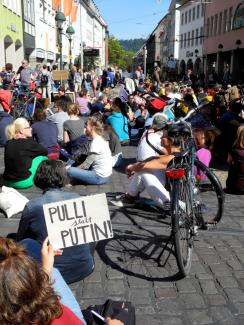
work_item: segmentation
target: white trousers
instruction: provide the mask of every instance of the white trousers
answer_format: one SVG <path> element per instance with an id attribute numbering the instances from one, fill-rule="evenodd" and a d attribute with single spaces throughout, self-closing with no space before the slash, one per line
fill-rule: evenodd
<path id="1" fill-rule="evenodd" d="M 128 194 L 132 196 L 137 196 L 140 192 L 141 194 L 145 189 L 153 201 L 154 200 L 156 205 L 161 208 L 163 208 L 163 205 L 165 201 L 169 201 L 170 200 L 170 196 L 168 191 L 164 188 L 165 182 L 165 173 L 161 170 L 155 170 L 151 172 L 139 172 L 134 174 L 129 185 L 128 192 Z"/>

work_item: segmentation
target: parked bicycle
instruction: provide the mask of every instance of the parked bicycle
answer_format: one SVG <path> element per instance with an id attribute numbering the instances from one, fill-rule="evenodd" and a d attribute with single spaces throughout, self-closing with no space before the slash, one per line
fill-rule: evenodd
<path id="1" fill-rule="evenodd" d="M 196 157 L 196 149 L 195 142 L 191 125 L 187 121 L 191 116 L 202 108 L 204 103 L 196 108 L 191 110 L 185 117 L 171 123 L 169 127 L 168 133 L 171 137 L 176 138 L 180 141 L 180 145 L 182 152 L 176 154 L 170 166 L 166 171 L 166 177 L 168 181 L 171 199 L 171 206 L 170 210 L 172 223 L 171 237 L 173 241 L 175 250 L 175 254 L 180 275 L 185 276 L 190 272 L 194 239 L 197 228 L 205 229 L 214 224 L 220 221 L 223 214 L 224 202 L 224 193 L 221 185 L 217 177 L 213 174 L 211 170 L 202 163 Z M 195 168 L 203 173 L 205 179 L 203 182 L 195 176 L 194 172 Z M 211 190 L 213 194 L 210 199 L 211 201 L 205 202 L 204 192 Z"/>

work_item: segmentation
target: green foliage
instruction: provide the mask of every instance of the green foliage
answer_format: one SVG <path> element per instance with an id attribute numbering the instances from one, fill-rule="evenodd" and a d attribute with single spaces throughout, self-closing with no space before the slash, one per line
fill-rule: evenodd
<path id="1" fill-rule="evenodd" d="M 119 40 L 119 42 L 120 44 L 125 51 L 130 51 L 135 53 L 144 45 L 146 41 L 146 39 L 140 38 L 138 39 L 121 40 Z"/>
<path id="2" fill-rule="evenodd" d="M 108 41 L 109 57 L 109 65 L 113 65 L 117 66 L 122 69 L 130 71 L 132 66 L 132 59 L 134 55 L 134 53 L 130 51 L 125 51 L 121 46 L 118 40 L 111 36 Z"/>

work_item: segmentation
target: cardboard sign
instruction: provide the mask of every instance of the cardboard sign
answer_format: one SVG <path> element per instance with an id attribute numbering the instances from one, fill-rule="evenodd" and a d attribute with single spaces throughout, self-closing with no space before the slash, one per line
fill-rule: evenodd
<path id="1" fill-rule="evenodd" d="M 56 70 L 52 71 L 52 76 L 53 80 L 57 80 L 58 81 L 67 80 L 69 76 L 69 71 L 67 70 Z"/>
<path id="2" fill-rule="evenodd" d="M 105 194 L 96 194 L 98 195 L 87 196 L 43 205 L 44 212 L 48 235 L 50 242 L 55 249 L 60 248 L 64 248 L 111 238 L 113 237 L 113 233 L 110 218 L 107 202 Z"/>

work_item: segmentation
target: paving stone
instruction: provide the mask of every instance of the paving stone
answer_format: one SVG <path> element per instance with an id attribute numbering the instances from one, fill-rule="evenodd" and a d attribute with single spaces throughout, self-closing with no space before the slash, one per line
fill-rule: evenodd
<path id="1" fill-rule="evenodd" d="M 225 305 L 227 303 L 225 297 L 223 295 L 217 294 L 213 294 L 215 295 L 209 295 L 208 298 L 209 304 L 213 306 L 218 306 Z"/>
<path id="2" fill-rule="evenodd" d="M 155 297 L 159 299 L 172 298 L 176 298 L 177 296 L 177 292 L 175 288 L 171 287 L 172 288 L 156 288 L 154 289 L 155 293 Z"/>
<path id="3" fill-rule="evenodd" d="M 86 282 L 97 283 L 101 282 L 102 281 L 101 274 L 101 273 L 97 271 L 98 272 L 93 272 L 91 275 L 86 278 Z"/>
<path id="4" fill-rule="evenodd" d="M 238 286 L 238 284 L 236 280 L 232 277 L 217 277 L 217 281 L 223 289 L 224 288 L 237 288 Z"/>
<path id="5" fill-rule="evenodd" d="M 234 270 L 243 270 L 243 267 L 240 262 L 236 259 L 228 259 L 226 262 L 228 266 L 229 266 Z"/>
<path id="6" fill-rule="evenodd" d="M 193 261 L 191 268 L 191 272 L 189 273 L 194 274 L 206 273 L 206 269 L 205 269 L 203 264 L 200 262 L 196 262 L 198 261 L 194 262 Z"/>
<path id="7" fill-rule="evenodd" d="M 203 293 L 208 295 L 212 294 L 214 295 L 218 293 L 218 291 L 215 285 L 214 281 L 210 280 L 201 280 L 199 281 L 201 288 L 201 289 Z"/>
<path id="8" fill-rule="evenodd" d="M 213 319 L 214 320 L 218 321 L 220 325 L 237 325 L 237 324 L 234 317 L 231 312 L 227 307 L 221 306 L 217 306 L 219 307 L 211 307 L 210 312 L 211 310 L 211 315 Z"/>
<path id="9" fill-rule="evenodd" d="M 155 313 L 155 308 L 153 306 L 147 305 L 149 306 L 145 305 L 147 306 L 138 306 L 134 309 L 136 309 L 136 314 L 139 315 L 145 315 L 143 314 L 150 315 L 154 315 Z"/>
<path id="10" fill-rule="evenodd" d="M 167 288 L 174 287 L 174 283 L 173 282 L 165 281 L 153 281 L 153 282 L 154 287 L 158 288 L 157 287 Z"/>
<path id="11" fill-rule="evenodd" d="M 206 305 L 203 298 L 200 294 L 194 293 L 193 294 L 189 293 L 190 294 L 181 294 L 179 295 L 181 300 L 182 300 L 184 305 L 186 309 L 201 308 L 206 308 Z"/>
<path id="12" fill-rule="evenodd" d="M 106 275 L 108 279 L 113 280 L 119 280 L 124 278 L 124 274 L 122 272 L 112 269 L 110 269 L 106 271 Z"/>
<path id="13" fill-rule="evenodd" d="M 205 253 L 202 257 L 202 258 L 205 263 L 206 264 L 210 265 L 215 264 L 220 264 L 220 260 L 218 256 L 213 254 L 214 255 L 205 255 Z"/>
<path id="14" fill-rule="evenodd" d="M 229 270 L 225 264 L 221 263 L 222 264 L 214 264 L 210 265 L 210 268 L 213 274 L 215 274 L 215 276 L 232 276 L 232 274 L 230 270 Z"/>
<path id="15" fill-rule="evenodd" d="M 137 315 L 136 320 L 136 324 L 141 325 L 161 325 L 157 319 L 151 316 L 145 316 Z"/>
<path id="16" fill-rule="evenodd" d="M 144 279 L 143 279 L 136 277 L 130 276 L 127 281 L 130 288 L 146 288 L 150 285 L 149 281 L 147 281 Z"/>
<path id="17" fill-rule="evenodd" d="M 125 285 L 123 280 L 110 280 L 106 281 L 106 286 L 109 295 L 123 295 L 125 292 Z"/>
<path id="18" fill-rule="evenodd" d="M 232 302 L 244 302 L 244 292 L 238 288 L 225 288 L 224 290 L 228 297 Z"/>
<path id="19" fill-rule="evenodd" d="M 83 298 L 90 298 L 103 297 L 105 296 L 103 286 L 99 284 L 95 283 L 85 283 L 84 288 L 82 294 Z"/>
<path id="20" fill-rule="evenodd" d="M 183 325 L 184 323 L 182 319 L 181 318 L 173 317 L 165 317 L 167 318 L 160 319 L 160 325 Z"/>
<path id="21" fill-rule="evenodd" d="M 208 273 L 199 273 L 201 274 L 196 274 L 196 278 L 200 280 L 209 280 L 213 279 L 213 275 Z"/>
<path id="22" fill-rule="evenodd" d="M 183 311 L 179 302 L 180 301 L 169 299 L 164 299 L 166 300 L 157 301 L 156 304 L 159 314 L 161 314 L 169 316 L 178 316 L 182 315 Z"/>
<path id="23" fill-rule="evenodd" d="M 203 310 L 192 310 L 187 312 L 187 318 L 190 319 L 190 323 L 194 325 L 202 325 L 213 324 L 213 320 L 212 317 L 209 316 L 207 311 Z"/>
<path id="24" fill-rule="evenodd" d="M 235 307 L 237 311 L 236 310 L 235 315 L 239 315 L 240 314 L 244 315 L 244 303 L 241 303 L 237 302 L 239 303 L 234 303 L 234 307 Z"/>
<path id="25" fill-rule="evenodd" d="M 149 292 L 149 290 L 142 289 L 138 289 L 136 288 L 132 291 L 130 291 L 130 300 L 136 305 L 146 305 L 151 304 L 151 298 Z"/>
<path id="26" fill-rule="evenodd" d="M 196 290 L 192 282 L 193 282 L 192 279 L 188 279 L 184 278 L 183 280 L 177 282 L 176 285 L 177 288 L 180 293 L 192 293 L 196 292 Z"/>

